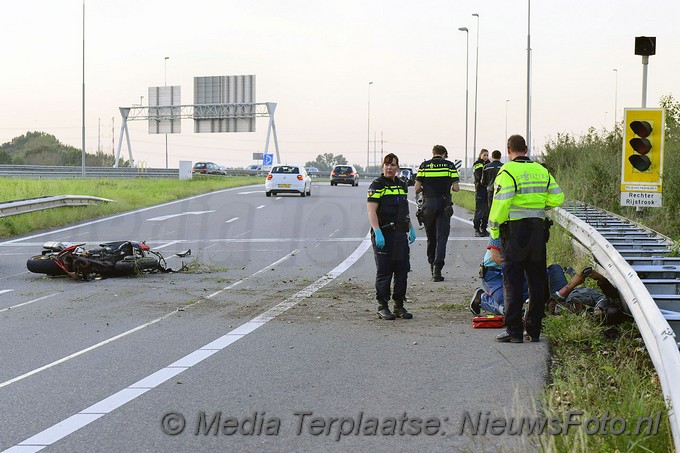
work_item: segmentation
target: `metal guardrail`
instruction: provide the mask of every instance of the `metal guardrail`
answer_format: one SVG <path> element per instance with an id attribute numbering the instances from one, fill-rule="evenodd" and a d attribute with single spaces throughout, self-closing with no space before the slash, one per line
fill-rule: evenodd
<path id="1" fill-rule="evenodd" d="M 80 166 L 47 166 L 25 165 L 0 165 L 0 177 L 31 178 L 44 178 L 48 179 L 71 178 L 83 178 L 83 168 Z M 128 167 L 121 167 L 117 168 L 109 167 L 91 167 L 85 166 L 85 178 L 179 178 L 179 169 L 165 169 L 140 167 L 136 168 Z"/>
<path id="2" fill-rule="evenodd" d="M 660 261 L 662 265 L 655 265 L 660 270 L 671 274 L 677 266 L 664 266 L 662 255 L 670 250 L 673 244 L 668 242 L 668 238 L 658 235 L 655 241 L 647 242 L 644 246 L 640 247 L 640 235 L 633 234 L 631 230 L 644 230 L 642 236 L 652 239 L 651 230 L 639 227 L 632 222 L 601 210 L 574 203 L 551 211 L 551 217 L 567 230 L 577 240 L 590 251 L 624 299 L 637 325 L 658 375 L 669 412 L 669 420 L 676 450 L 680 452 L 680 418 L 676 412 L 680 405 L 680 353 L 677 335 L 680 333 L 680 305 L 676 305 L 674 310 L 666 310 L 663 314 L 648 288 L 660 283 L 658 278 L 646 285 L 637 273 L 646 270 L 628 263 L 632 258 L 629 253 L 631 248 L 637 247 L 647 259 Z M 602 234 L 611 234 L 609 222 L 603 220 L 602 215 L 593 215 L 593 210 L 603 214 L 610 219 L 627 222 L 628 228 L 618 228 L 622 235 L 620 247 L 630 249 L 622 252 L 630 257 L 625 259 L 614 244 L 619 241 L 609 241 Z M 679 297 L 674 285 L 673 297 L 677 301 Z M 673 276 L 669 282 L 673 284 L 678 281 Z M 589 214 L 583 214 L 584 209 L 588 210 Z"/>
<path id="3" fill-rule="evenodd" d="M 65 206 L 77 206 L 97 204 L 99 202 L 112 202 L 113 200 L 98 197 L 77 195 L 64 195 L 60 196 L 45 197 L 0 203 L 0 218 L 12 215 L 21 214 L 41 210 Z"/>

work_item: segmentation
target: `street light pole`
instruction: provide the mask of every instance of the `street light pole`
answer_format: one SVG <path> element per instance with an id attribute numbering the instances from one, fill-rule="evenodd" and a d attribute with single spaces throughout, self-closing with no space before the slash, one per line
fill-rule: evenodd
<path id="1" fill-rule="evenodd" d="M 479 23 L 480 19 L 479 14 L 475 13 L 471 15 L 477 17 L 477 32 L 476 55 L 476 62 L 475 85 L 475 96 L 474 119 L 473 146 L 473 156 L 477 156 L 476 148 L 477 128 L 477 111 L 478 89 L 478 67 L 479 45 Z"/>
<path id="2" fill-rule="evenodd" d="M 508 136 L 508 126 L 507 128 L 508 120 L 508 104 L 510 101 L 508 98 L 505 102 L 505 134 L 504 143 L 507 142 Z"/>
<path id="3" fill-rule="evenodd" d="M 371 86 L 374 82 L 369 82 L 368 85 L 368 99 L 367 132 L 367 161 L 366 170 L 364 171 L 368 172 L 370 156 L 370 102 Z"/>
<path id="4" fill-rule="evenodd" d="M 617 70 L 616 68 L 612 70 L 615 72 L 615 104 L 614 113 L 615 123 L 615 127 L 616 129 L 617 119 L 617 100 L 618 72 L 618 68 Z"/>
<path id="5" fill-rule="evenodd" d="M 165 168 L 168 169 L 168 135 L 166 131 L 165 136 Z M 164 59 L 164 86 L 167 87 L 167 60 L 170 58 L 166 56 Z M 171 105 L 172 103 L 172 99 L 170 103 Z"/>
<path id="6" fill-rule="evenodd" d="M 528 8 L 527 19 L 528 23 L 527 34 L 527 113 L 526 126 L 527 130 L 526 135 L 526 142 L 528 149 L 528 155 L 532 154 L 531 153 L 531 145 L 530 147 L 531 139 L 531 55 L 530 32 L 530 0 L 528 0 Z"/>
<path id="7" fill-rule="evenodd" d="M 82 177 L 85 177 L 86 169 L 86 157 L 85 124 L 85 1 L 83 0 L 82 23 L 82 33 L 83 37 L 82 44 L 82 148 L 81 153 L 82 167 L 81 171 Z"/>
<path id="8" fill-rule="evenodd" d="M 468 122 L 469 117 L 468 108 L 468 90 L 469 68 L 469 32 L 468 28 L 464 27 L 460 27 L 458 31 L 464 31 L 466 34 L 466 85 L 465 108 L 465 159 L 463 167 L 465 171 L 464 170 L 464 175 L 467 179 L 468 153 L 468 129 L 469 131 Z"/>

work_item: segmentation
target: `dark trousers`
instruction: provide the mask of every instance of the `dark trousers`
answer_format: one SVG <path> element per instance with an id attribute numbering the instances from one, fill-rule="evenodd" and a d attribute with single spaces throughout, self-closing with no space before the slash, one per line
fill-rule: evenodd
<path id="1" fill-rule="evenodd" d="M 532 337 L 539 337 L 541 329 L 541 323 L 545 309 L 546 251 L 544 223 L 542 219 L 523 219 L 508 222 L 501 227 L 505 315 L 506 330 L 511 336 L 522 337 L 524 327 Z M 526 311 L 524 324 L 522 318 L 522 307 L 524 302 L 523 289 L 523 283 L 525 276 L 528 285 L 529 303 Z"/>
<path id="2" fill-rule="evenodd" d="M 423 204 L 423 221 L 425 228 L 427 239 L 427 255 L 428 263 L 440 268 L 445 264 L 446 249 L 448 238 L 450 231 L 450 216 L 445 212 L 445 208 L 451 204 L 446 196 L 439 197 L 425 198 Z"/>
<path id="3" fill-rule="evenodd" d="M 385 245 L 382 249 L 378 249 L 375 245 L 375 239 L 372 235 L 373 251 L 377 270 L 375 283 L 376 291 L 376 298 L 380 306 L 386 306 L 390 299 L 393 298 L 395 302 L 400 303 L 404 301 L 407 287 L 407 278 L 410 268 L 408 239 L 406 232 L 396 231 L 382 231 L 385 239 Z M 394 287 L 391 292 L 392 281 L 394 276 Z"/>
<path id="4" fill-rule="evenodd" d="M 486 230 L 488 221 L 488 208 L 487 204 L 488 196 L 487 187 L 481 186 L 476 188 L 475 193 L 475 211 L 473 221 L 473 226 L 476 231 L 482 231 Z"/>
<path id="5" fill-rule="evenodd" d="M 564 270 L 561 265 L 557 264 L 553 264 L 547 267 L 548 287 L 549 291 L 550 295 L 551 295 L 558 291 L 568 284 L 567 280 L 565 276 Z"/>
<path id="6" fill-rule="evenodd" d="M 493 200 L 494 192 L 490 190 L 489 191 L 487 187 L 487 197 L 486 210 L 485 217 L 488 223 L 488 218 L 491 208 Z"/>

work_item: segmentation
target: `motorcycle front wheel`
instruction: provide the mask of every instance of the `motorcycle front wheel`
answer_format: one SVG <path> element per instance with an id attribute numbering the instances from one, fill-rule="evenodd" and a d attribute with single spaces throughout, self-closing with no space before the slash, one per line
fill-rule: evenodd
<path id="1" fill-rule="evenodd" d="M 66 275 L 66 273 L 62 268 L 58 266 L 53 256 L 45 255 L 39 255 L 31 257 L 27 261 L 27 269 L 31 272 L 44 274 L 52 276 L 62 275 Z"/>

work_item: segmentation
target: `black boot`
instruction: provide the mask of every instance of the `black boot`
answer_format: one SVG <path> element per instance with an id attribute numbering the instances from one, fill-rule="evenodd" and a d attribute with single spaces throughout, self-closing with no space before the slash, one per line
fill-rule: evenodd
<path id="1" fill-rule="evenodd" d="M 413 315 L 409 312 L 407 310 L 403 305 L 403 302 L 397 301 L 395 301 L 394 310 L 394 314 L 397 318 L 408 319 L 412 319 Z"/>
<path id="2" fill-rule="evenodd" d="M 433 263 L 430 263 L 431 272 L 431 276 L 434 277 L 434 273 L 435 267 Z"/>
<path id="3" fill-rule="evenodd" d="M 377 313 L 379 318 L 385 320 L 395 320 L 395 315 L 389 310 L 389 306 L 386 302 L 382 302 L 379 306 L 378 311 Z"/>
<path id="4" fill-rule="evenodd" d="M 434 282 L 440 282 L 444 280 L 444 277 L 442 276 L 441 271 L 442 268 L 438 266 L 435 266 L 433 272 L 433 276 L 432 278 Z"/>

